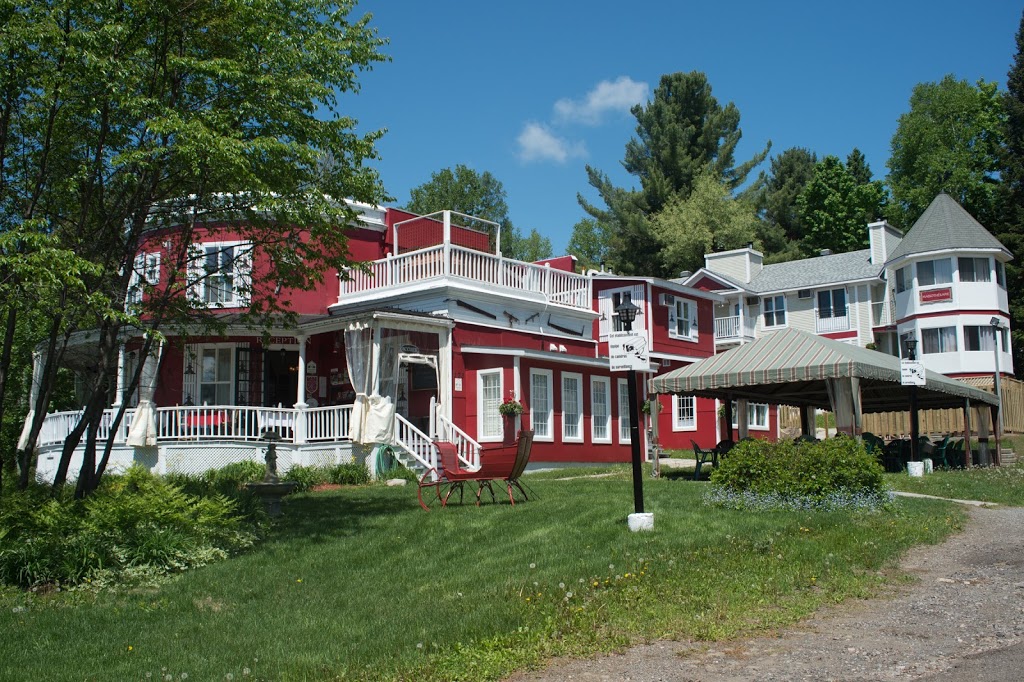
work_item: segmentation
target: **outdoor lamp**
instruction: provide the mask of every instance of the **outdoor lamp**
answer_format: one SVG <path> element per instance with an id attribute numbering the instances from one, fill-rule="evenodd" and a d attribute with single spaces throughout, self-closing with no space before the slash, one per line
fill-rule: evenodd
<path id="1" fill-rule="evenodd" d="M 631 295 L 624 292 L 622 301 L 615 309 L 624 327 L 625 331 L 632 331 L 632 324 L 635 320 L 640 308 L 631 302 Z"/>
<path id="2" fill-rule="evenodd" d="M 905 337 L 905 341 L 907 352 L 908 358 L 906 359 L 912 360 L 916 360 L 916 348 L 918 343 L 917 338 L 909 334 Z"/>

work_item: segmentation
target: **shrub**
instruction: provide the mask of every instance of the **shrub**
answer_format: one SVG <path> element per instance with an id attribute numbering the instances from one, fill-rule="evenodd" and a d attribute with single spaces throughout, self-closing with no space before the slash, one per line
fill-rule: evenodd
<path id="1" fill-rule="evenodd" d="M 221 495 L 234 500 L 241 516 L 257 523 L 264 519 L 263 506 L 259 499 L 245 488 L 246 483 L 259 481 L 264 478 L 266 469 L 264 464 L 249 459 L 227 465 L 219 469 L 211 469 L 200 475 L 176 474 L 167 474 L 164 479 L 181 489 L 185 493 L 198 497 Z"/>
<path id="2" fill-rule="evenodd" d="M 320 466 L 311 466 L 293 465 L 280 480 L 296 483 L 295 491 L 300 492 L 307 491 L 316 486 L 331 482 L 331 468 Z"/>
<path id="3" fill-rule="evenodd" d="M 866 452 L 861 441 L 841 436 L 818 443 L 784 441 L 773 443 L 761 440 L 743 441 L 731 450 L 711 476 L 712 486 L 721 489 L 714 493 L 721 500 L 727 498 L 736 504 L 738 499 L 772 498 L 780 503 L 768 506 L 784 506 L 788 504 L 806 506 L 831 500 L 835 503 L 848 498 L 884 501 L 888 499 L 881 466 L 874 457 Z"/>
<path id="4" fill-rule="evenodd" d="M 332 483 L 346 485 L 363 485 L 369 483 L 370 479 L 369 471 L 365 464 L 358 462 L 341 463 L 330 469 L 329 477 Z M 397 468 L 388 475 L 394 477 L 397 473 Z"/>
<path id="5" fill-rule="evenodd" d="M 195 496 L 137 466 L 120 476 L 108 475 L 98 490 L 85 500 L 49 497 L 41 486 L 0 499 L 0 581 L 25 587 L 42 584 L 75 585 L 87 582 L 109 584 L 130 581 L 130 576 L 160 576 L 209 563 L 252 545 L 256 536 L 239 515 L 235 501 L 222 495 Z"/>

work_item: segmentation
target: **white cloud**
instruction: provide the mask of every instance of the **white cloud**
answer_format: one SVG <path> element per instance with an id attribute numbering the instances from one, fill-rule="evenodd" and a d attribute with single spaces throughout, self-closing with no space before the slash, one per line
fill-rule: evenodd
<path id="1" fill-rule="evenodd" d="M 525 162 L 536 161 L 554 161 L 558 163 L 565 163 L 569 158 L 585 156 L 586 152 L 583 143 L 572 143 L 555 135 L 544 125 L 532 122 L 526 124 L 517 138 L 520 159 Z"/>
<path id="2" fill-rule="evenodd" d="M 581 102 L 565 98 L 558 100 L 554 106 L 556 119 L 560 121 L 577 122 L 596 125 L 604 113 L 610 111 L 628 111 L 634 105 L 646 99 L 649 87 L 647 83 L 634 81 L 626 76 L 622 76 L 613 81 L 601 81 L 586 96 Z"/>

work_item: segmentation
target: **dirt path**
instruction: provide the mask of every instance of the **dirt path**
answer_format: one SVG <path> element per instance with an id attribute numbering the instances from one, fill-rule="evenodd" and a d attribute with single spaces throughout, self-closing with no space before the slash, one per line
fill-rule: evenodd
<path id="1" fill-rule="evenodd" d="M 937 546 L 919 547 L 908 554 L 901 566 L 920 579 L 885 596 L 824 609 L 799 625 L 767 636 L 716 644 L 665 641 L 633 648 L 623 654 L 582 661 L 553 661 L 545 670 L 517 674 L 509 682 L 628 680 L 636 682 L 698 681 L 726 682 L 812 680 L 909 680 L 989 682 L 1024 679 L 1024 508 L 970 508 L 966 531 Z"/>

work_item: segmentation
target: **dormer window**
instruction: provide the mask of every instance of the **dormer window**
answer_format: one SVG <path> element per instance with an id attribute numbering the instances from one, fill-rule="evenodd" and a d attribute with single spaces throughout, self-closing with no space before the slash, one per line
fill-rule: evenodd
<path id="1" fill-rule="evenodd" d="M 942 284 L 947 284 L 952 282 L 952 268 L 950 258 L 945 258 L 933 260 L 917 262 L 917 277 L 919 286 L 928 286 Z"/>

